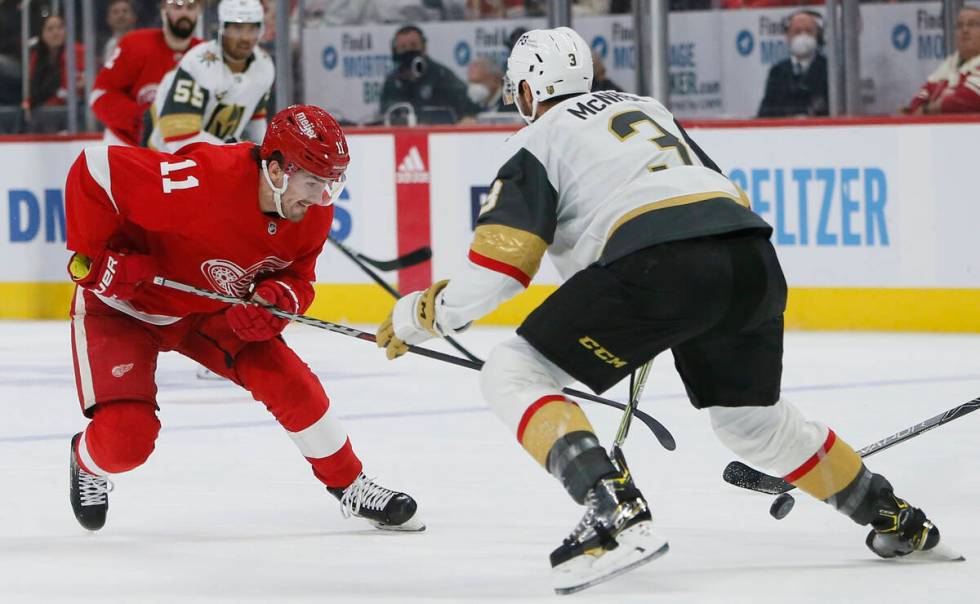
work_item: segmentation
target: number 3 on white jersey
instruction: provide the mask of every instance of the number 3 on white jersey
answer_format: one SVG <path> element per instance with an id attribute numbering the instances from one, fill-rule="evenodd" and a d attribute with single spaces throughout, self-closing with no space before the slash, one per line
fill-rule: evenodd
<path id="1" fill-rule="evenodd" d="M 171 193 L 172 191 L 193 188 L 199 186 L 199 180 L 194 176 L 188 176 L 182 180 L 175 180 L 168 177 L 171 173 L 197 166 L 194 160 L 188 159 L 180 162 L 160 162 L 160 169 L 162 177 L 162 186 L 165 194 Z"/>

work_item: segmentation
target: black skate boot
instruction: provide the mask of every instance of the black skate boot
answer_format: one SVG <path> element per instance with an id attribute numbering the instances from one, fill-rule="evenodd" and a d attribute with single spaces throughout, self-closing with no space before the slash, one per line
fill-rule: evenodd
<path id="1" fill-rule="evenodd" d="M 353 516 L 369 520 L 377 529 L 396 531 L 425 531 L 425 525 L 416 517 L 417 505 L 414 499 L 406 494 L 388 489 L 377 484 L 362 472 L 346 489 L 328 487 L 327 490 L 340 501 L 344 517 Z"/>
<path id="2" fill-rule="evenodd" d="M 896 496 L 890 491 L 883 491 L 878 502 L 878 517 L 871 523 L 874 528 L 869 532 L 865 543 L 874 553 L 883 558 L 891 558 L 905 556 L 914 552 L 931 550 L 940 542 L 939 531 L 926 516 L 921 509 L 912 507 L 904 500 Z"/>
<path id="3" fill-rule="evenodd" d="M 940 543 L 940 532 L 921 509 L 914 507 L 894 494 L 892 486 L 886 478 L 862 468 L 858 478 L 844 491 L 860 491 L 865 484 L 867 491 L 850 516 L 860 524 L 869 525 L 873 528 L 868 534 L 865 543 L 870 550 L 882 558 L 891 559 L 909 556 L 916 559 L 963 560 L 962 556 Z"/>
<path id="4" fill-rule="evenodd" d="M 79 464 L 76 453 L 78 441 L 83 434 L 79 433 L 74 436 L 71 441 L 70 468 L 70 498 L 73 511 L 78 522 L 85 528 L 92 531 L 100 530 L 105 524 L 108 508 L 108 493 L 111 488 L 111 483 L 107 478 L 87 473 Z"/>
<path id="5" fill-rule="evenodd" d="M 652 517 L 645 499 L 635 486 L 625 462 L 617 455 L 616 462 L 620 470 L 619 474 L 599 480 L 586 496 L 586 511 L 582 519 L 562 545 L 553 551 L 550 558 L 553 571 L 553 583 L 557 594 L 570 594 L 602 582 L 655 559 L 668 551 L 668 542 L 652 533 Z"/>

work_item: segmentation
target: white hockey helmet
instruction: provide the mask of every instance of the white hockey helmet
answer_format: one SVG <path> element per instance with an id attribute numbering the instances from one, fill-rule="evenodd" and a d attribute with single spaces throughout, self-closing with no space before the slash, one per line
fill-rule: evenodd
<path id="1" fill-rule="evenodd" d="M 593 64 L 591 50 L 586 42 L 577 32 L 566 26 L 552 29 L 532 30 L 524 33 L 514 46 L 508 59 L 505 81 L 505 103 L 516 102 L 522 80 L 528 82 L 533 100 L 530 115 L 525 115 L 517 102 L 518 111 L 528 124 L 533 121 L 539 102 L 560 96 L 591 91 L 593 76 Z"/>
<path id="2" fill-rule="evenodd" d="M 222 34 L 226 23 L 256 23 L 263 27 L 264 23 L 264 10 L 260 0 L 221 0 L 218 6 L 218 18 Z"/>

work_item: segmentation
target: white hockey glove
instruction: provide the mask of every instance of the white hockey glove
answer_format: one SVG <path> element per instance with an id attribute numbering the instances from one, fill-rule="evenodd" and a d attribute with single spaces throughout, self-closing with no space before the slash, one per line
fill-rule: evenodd
<path id="1" fill-rule="evenodd" d="M 441 280 L 423 291 L 417 291 L 406 295 L 397 301 L 388 317 L 380 326 L 376 334 L 378 348 L 385 348 L 387 358 L 391 360 L 403 355 L 408 351 L 408 346 L 419 344 L 442 335 L 436 326 L 436 297 L 448 285 L 448 280 Z"/>

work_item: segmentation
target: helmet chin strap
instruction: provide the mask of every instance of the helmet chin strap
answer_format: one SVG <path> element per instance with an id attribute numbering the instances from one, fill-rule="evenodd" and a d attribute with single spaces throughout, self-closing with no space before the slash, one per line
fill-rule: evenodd
<path id="1" fill-rule="evenodd" d="M 285 219 L 287 218 L 284 213 L 282 205 L 282 194 L 286 192 L 288 183 L 288 174 L 284 172 L 283 177 L 283 183 L 281 187 L 276 187 L 273 183 L 268 171 L 267 160 L 262 160 L 261 166 L 262 168 L 262 173 L 268 185 L 273 193 L 276 211 L 279 216 Z"/>

